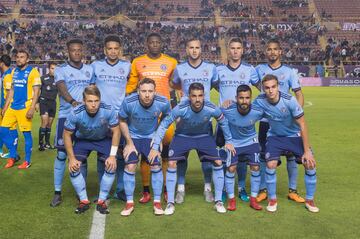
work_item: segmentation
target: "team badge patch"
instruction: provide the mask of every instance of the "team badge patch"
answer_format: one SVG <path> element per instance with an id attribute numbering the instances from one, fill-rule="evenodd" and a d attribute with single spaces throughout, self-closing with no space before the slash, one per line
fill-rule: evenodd
<path id="1" fill-rule="evenodd" d="M 88 71 L 85 72 L 86 77 L 90 77 L 90 72 Z"/>
<path id="2" fill-rule="evenodd" d="M 282 107 L 281 110 L 281 112 L 286 113 L 287 111 L 285 107 Z"/>
<path id="3" fill-rule="evenodd" d="M 164 64 L 163 63 L 160 67 L 160 68 L 162 71 L 166 71 L 167 70 L 167 66 Z"/>
<path id="4" fill-rule="evenodd" d="M 119 71 L 120 74 L 124 74 L 125 72 L 123 68 L 120 68 Z"/>

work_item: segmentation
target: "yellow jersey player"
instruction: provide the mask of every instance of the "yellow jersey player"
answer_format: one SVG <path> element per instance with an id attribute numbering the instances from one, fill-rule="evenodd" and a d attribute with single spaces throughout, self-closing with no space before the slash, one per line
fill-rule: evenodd
<path id="1" fill-rule="evenodd" d="M 134 59 L 132 63 L 130 75 L 126 89 L 126 93 L 129 94 L 137 90 L 138 82 L 145 78 L 149 78 L 154 80 L 156 84 L 156 93 L 160 95 L 164 96 L 170 100 L 171 89 L 169 83 L 177 64 L 177 60 L 165 54 L 161 53 L 162 43 L 161 36 L 157 33 L 151 33 L 146 37 L 147 53 Z M 143 196 L 139 202 L 142 203 L 150 202 L 151 198 L 149 191 L 150 179 L 150 167 L 143 158 L 141 161 L 141 171 L 143 187 Z M 164 145 L 162 153 L 163 159 L 168 159 L 168 146 L 174 134 L 174 125 L 172 125 L 167 132 L 163 142 Z M 166 160 L 163 161 L 163 170 L 166 170 Z M 166 200 L 166 188 L 164 195 Z"/>
<path id="2" fill-rule="evenodd" d="M 25 139 L 25 161 L 18 168 L 23 170 L 31 166 L 32 139 L 31 131 L 32 125 L 32 119 L 35 111 L 35 107 L 38 99 L 41 84 L 40 75 L 37 69 L 28 65 L 29 59 L 29 53 L 25 50 L 19 50 L 16 55 L 16 67 L 12 72 L 12 83 L 10 91 L 3 109 L 2 108 L 3 119 L 0 130 L 0 135 L 10 152 L 10 157 L 5 167 L 8 168 L 14 166 L 16 155 L 16 149 L 13 144 L 14 140 L 9 131 L 14 125 L 18 124 L 20 131 L 22 131 Z"/>

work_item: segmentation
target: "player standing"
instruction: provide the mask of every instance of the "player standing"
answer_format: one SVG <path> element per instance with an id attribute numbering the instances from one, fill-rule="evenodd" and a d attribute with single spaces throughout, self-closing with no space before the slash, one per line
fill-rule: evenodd
<path id="1" fill-rule="evenodd" d="M 85 178 L 80 172 L 81 162 L 85 162 L 92 151 L 96 151 L 98 159 L 105 162 L 105 171 L 100 182 L 100 190 L 96 209 L 102 214 L 108 214 L 109 211 L 105 202 L 110 191 L 115 178 L 116 164 L 116 156 L 120 139 L 120 134 L 119 121 L 117 112 L 113 110 L 111 106 L 101 102 L 101 95 L 99 90 L 96 86 L 92 85 L 85 88 L 83 95 L 83 103 L 72 109 L 64 124 L 64 143 L 69 159 L 69 169 L 71 182 L 79 198 L 79 205 L 74 212 L 79 214 L 84 212 L 89 209 L 90 202 L 87 195 Z M 74 144 L 72 138 L 73 133 L 75 135 Z M 109 135 L 112 135 L 110 139 Z"/>
<path id="2" fill-rule="evenodd" d="M 279 41 L 275 39 L 272 39 L 267 42 L 266 49 L 266 55 L 268 62 L 267 64 L 261 64 L 256 67 L 256 69 L 261 80 L 265 75 L 270 74 L 277 76 L 279 83 L 280 92 L 289 93 L 290 89 L 294 92 L 297 100 L 302 107 L 304 103 L 304 98 L 298 77 L 294 69 L 281 63 L 282 50 Z M 289 183 L 289 189 L 288 198 L 296 202 L 303 203 L 305 200 L 297 192 L 297 185 L 298 167 L 294 157 L 290 155 L 286 155 L 287 159 L 287 167 Z M 266 140 L 266 134 L 269 128 L 269 124 L 264 120 L 260 121 L 259 128 L 259 142 L 262 150 L 261 159 L 261 179 L 260 192 L 258 198 L 258 203 L 266 199 L 267 195 L 265 187 L 265 157 L 264 153 Z"/>
<path id="3" fill-rule="evenodd" d="M 104 51 L 106 58 L 92 63 L 91 65 L 94 70 L 94 74 L 91 83 L 97 86 L 102 94 L 102 101 L 107 104 L 111 105 L 115 111 L 119 112 L 123 101 L 125 97 L 126 86 L 131 66 L 130 62 L 126 61 L 120 60 L 121 52 L 122 48 L 120 38 L 114 35 L 110 35 L 104 38 Z M 118 199 L 126 200 L 124 190 L 123 180 L 124 160 L 119 158 L 117 161 L 117 186 L 115 194 Z M 105 166 L 103 161 L 98 161 L 98 170 L 99 179 L 100 181 L 104 172 Z"/>
<path id="4" fill-rule="evenodd" d="M 235 151 L 231 141 L 231 135 L 229 130 L 227 121 L 220 109 L 210 102 L 205 100 L 204 86 L 200 83 L 192 83 L 189 88 L 189 100 L 182 100 L 161 123 L 157 130 L 153 140 L 154 142 L 149 155 L 149 160 L 151 161 L 160 156 L 159 150 L 161 142 L 167 128 L 175 121 L 177 121 L 175 136 L 170 145 L 169 150 L 169 165 L 166 176 L 166 184 L 168 191 L 168 203 L 165 211 L 165 215 L 170 215 L 174 213 L 175 209 L 174 203 L 175 189 L 177 177 L 177 161 L 183 160 L 187 160 L 187 156 L 190 150 L 194 149 L 197 150 L 199 158 L 213 162 L 212 174 L 215 191 L 215 208 L 218 213 L 225 213 L 226 211 L 221 200 L 224 183 L 224 174 L 221 160 L 216 149 L 216 144 L 214 139 L 210 133 L 211 126 L 209 122 L 211 118 L 215 118 L 223 129 L 226 141 L 225 148 L 235 155 Z"/>
<path id="5" fill-rule="evenodd" d="M 14 128 L 16 124 L 19 126 L 19 130 L 23 133 L 25 140 L 25 160 L 22 164 L 18 166 L 18 169 L 28 169 L 31 165 L 31 157 L 33 141 L 31 133 L 32 125 L 32 120 L 39 94 L 41 84 L 40 75 L 37 69 L 28 65 L 29 59 L 30 58 L 29 53 L 25 50 L 20 49 L 16 55 L 16 68 L 11 72 L 12 79 L 12 83 L 4 106 L 2 110 L 3 119 L 0 130 L 0 135 L 10 152 L 10 157 L 5 167 L 6 169 L 14 166 L 16 155 L 17 155 L 14 143 L 15 139 L 12 133 L 11 135 L 9 130 Z"/>
<path id="6" fill-rule="evenodd" d="M 277 209 L 276 186 L 277 177 L 276 176 L 276 168 L 281 155 L 287 152 L 292 153 L 298 162 L 303 164 L 305 169 L 305 174 L 304 178 L 306 190 L 306 196 L 305 207 L 311 212 L 319 212 L 319 208 L 315 206 L 314 200 L 314 196 L 316 189 L 316 163 L 310 145 L 307 127 L 305 121 L 304 113 L 302 108 L 295 97 L 280 91 L 279 81 L 275 75 L 266 75 L 262 80 L 262 88 L 265 93 L 261 94 L 255 99 L 254 104 L 259 106 L 264 110 L 266 119 L 268 119 L 270 126 L 267 137 L 267 141 L 265 154 L 266 162 L 266 179 L 269 201 L 266 209 L 271 212 L 275 212 Z"/>
<path id="7" fill-rule="evenodd" d="M 201 40 L 193 38 L 187 41 L 186 46 L 187 61 L 178 65 L 177 66 L 174 72 L 174 76 L 171 85 L 176 89 L 181 89 L 185 100 L 187 100 L 189 95 L 189 86 L 193 83 L 201 83 L 204 87 L 205 100 L 210 101 L 210 94 L 211 88 L 217 84 L 218 78 L 218 74 L 214 64 L 201 60 Z M 184 202 L 185 192 L 185 175 L 187 170 L 188 164 L 187 160 L 182 160 L 177 163 L 178 184 L 176 196 L 176 203 L 180 204 Z M 204 197 L 207 202 L 214 202 L 214 197 L 211 191 L 212 162 L 201 160 L 202 169 L 204 177 Z M 210 127 L 210 132 L 212 135 L 212 127 Z M 209 121 L 209 125 L 211 125 L 211 121 Z"/>
<path id="8" fill-rule="evenodd" d="M 56 98 L 58 93 L 54 78 L 54 73 L 56 65 L 53 61 L 48 64 L 49 72 L 48 74 L 41 77 L 41 91 L 39 99 L 39 104 L 41 120 L 41 125 L 39 129 L 39 150 L 42 151 L 46 149 L 53 149 L 50 143 L 51 128 L 56 112 Z M 45 139 L 45 145 L 44 142 L 44 137 Z"/>
<path id="9" fill-rule="evenodd" d="M 8 93 L 11 88 L 12 80 L 11 74 L 12 70 L 11 65 L 11 57 L 8 55 L 2 55 L 0 58 L 0 65 L 1 79 L 0 86 L 1 84 L 0 91 L 1 89 L 0 95 L 1 93 L 0 111 L 1 113 L 5 104 Z M 14 127 L 10 129 L 10 133 L 14 144 L 15 145 L 14 149 L 17 150 L 18 133 L 15 125 Z M 2 148 L 3 144 L 4 144 L 2 139 L 0 136 L 0 157 L 5 158 L 9 158 L 10 154 L 10 152 L 6 153 L 3 153 Z M 0 115 L 0 126 L 1 124 L 3 115 Z M 15 159 L 18 160 L 18 154 Z"/>
<path id="10" fill-rule="evenodd" d="M 258 77 L 257 73 L 255 69 L 252 65 L 248 64 L 242 60 L 243 50 L 243 44 L 240 38 L 231 38 L 228 44 L 228 65 L 221 65 L 217 66 L 219 77 L 218 87 L 219 95 L 219 106 L 228 106 L 237 96 L 237 87 L 240 85 L 252 85 L 260 90 L 260 81 Z M 239 160 L 237 164 L 238 184 L 238 197 L 243 201 L 248 202 L 249 198 L 245 187 L 246 183 L 247 167 L 247 161 L 243 161 Z M 223 135 L 221 129 L 217 126 L 216 135 L 216 141 L 218 146 L 221 147 L 224 145 L 224 140 Z"/>
<path id="11" fill-rule="evenodd" d="M 164 117 L 168 115 L 170 111 L 170 104 L 167 98 L 156 95 L 155 91 L 156 87 L 154 80 L 146 78 L 139 82 L 138 93 L 128 96 L 125 100 L 120 111 L 120 126 L 122 134 L 126 141 L 126 145 L 124 149 L 125 166 L 124 179 L 125 190 L 127 198 L 126 206 L 120 215 L 128 216 L 134 211 L 134 205 L 133 196 L 135 188 L 135 174 L 138 161 L 138 154 L 139 154 L 146 158 L 148 163 L 151 168 L 151 182 L 154 195 L 154 205 L 153 207 L 155 215 L 162 215 L 164 212 L 161 206 L 161 196 L 163 184 L 163 174 L 161 168 L 161 163 L 160 158 L 155 158 L 152 162 L 147 159 L 151 148 L 151 141 L 159 123 L 159 117 Z"/>
<path id="12" fill-rule="evenodd" d="M 129 94 L 136 91 L 139 81 L 145 78 L 150 78 L 154 80 L 156 84 L 156 93 L 165 97 L 170 101 L 171 87 L 170 89 L 169 83 L 177 63 L 176 59 L 162 53 L 161 54 L 162 44 L 161 36 L 157 33 L 151 33 L 146 37 L 147 52 L 146 54 L 138 57 L 133 60 L 131 68 L 130 77 L 126 89 L 126 93 Z M 143 196 L 139 201 L 142 203 L 146 203 L 150 201 L 151 197 L 149 189 L 150 181 L 150 167 L 144 158 L 142 158 L 140 166 L 143 188 Z M 174 126 L 171 125 L 165 136 L 164 141 L 164 145 L 162 153 L 162 165 L 164 171 L 167 167 L 168 149 L 168 145 L 169 145 L 174 133 Z M 166 190 L 164 195 L 166 196 Z"/>
<path id="13" fill-rule="evenodd" d="M 64 145 L 63 136 L 64 123 L 72 108 L 77 106 L 82 100 L 82 93 L 86 87 L 90 84 L 93 73 L 92 67 L 82 63 L 83 55 L 83 42 L 79 39 L 74 39 L 67 42 L 67 46 L 69 57 L 69 61 L 55 68 L 55 82 L 59 92 L 60 103 L 58 120 L 56 129 L 55 142 L 55 146 L 57 149 L 57 156 L 54 165 L 54 180 L 55 194 L 49 206 L 56 207 L 62 202 L 61 193 L 62 185 L 66 164 L 66 160 L 67 156 Z M 84 178 L 86 178 L 86 162 L 82 162 L 81 167 Z"/>

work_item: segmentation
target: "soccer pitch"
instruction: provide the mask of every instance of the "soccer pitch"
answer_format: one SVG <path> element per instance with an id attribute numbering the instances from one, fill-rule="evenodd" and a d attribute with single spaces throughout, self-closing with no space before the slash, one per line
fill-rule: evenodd
<path id="1" fill-rule="evenodd" d="M 119 214 L 126 203 L 116 200 L 112 200 L 109 208 L 111 212 L 106 218 L 105 238 L 233 238 L 237 237 L 248 238 L 359 238 L 360 218 L 356 212 L 360 206 L 360 199 L 358 173 L 360 166 L 359 145 L 356 141 L 360 135 L 359 121 L 360 117 L 360 88 L 320 87 L 304 87 L 305 102 L 305 115 L 310 134 L 310 139 L 317 161 L 318 184 L 315 199 L 320 210 L 319 214 L 312 214 L 305 209 L 303 204 L 297 204 L 287 199 L 287 177 L 285 159 L 278 171 L 278 211 L 272 215 L 264 210 L 259 212 L 250 208 L 248 204 L 237 200 L 237 211 L 220 215 L 213 210 L 213 204 L 206 203 L 203 198 L 203 179 L 199 161 L 194 153 L 191 154 L 187 175 L 185 204 L 177 205 L 175 215 L 157 217 L 152 214 L 152 204 L 142 205 L 136 203 L 134 213 L 126 219 Z M 68 174 L 66 171 L 63 189 L 63 202 L 58 208 L 50 208 L 49 204 L 53 194 L 53 163 L 57 151 L 38 152 L 37 148 L 39 119 L 38 114 L 33 129 L 34 143 L 32 161 L 32 166 L 29 170 L 3 169 L 6 160 L 0 159 L 0 238 L 88 238 L 95 206 L 93 203 L 91 209 L 82 215 L 75 215 L 74 210 L 77 205 L 74 190 L 70 183 Z M 96 161 L 93 156 L 89 162 L 88 185 L 88 194 L 92 199 L 98 194 Z M 303 178 L 304 170 L 299 166 L 298 190 L 301 195 L 305 195 Z M 141 187 L 138 174 L 135 198 L 136 202 L 139 198 Z M 23 135 L 20 135 L 19 153 L 24 157 Z M 246 184 L 249 192 L 249 174 Z"/>

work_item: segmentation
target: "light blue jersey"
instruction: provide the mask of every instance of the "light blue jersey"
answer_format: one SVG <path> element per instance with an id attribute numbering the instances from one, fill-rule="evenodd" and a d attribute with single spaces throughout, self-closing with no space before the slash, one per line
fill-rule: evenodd
<path id="1" fill-rule="evenodd" d="M 101 100 L 107 104 L 111 105 L 116 111 L 120 111 L 121 106 L 123 101 L 125 97 L 126 86 L 131 66 L 130 62 L 120 60 L 114 65 L 109 64 L 107 60 L 103 58 L 103 60 L 96 61 L 91 64 L 94 70 L 93 78 L 91 79 L 91 83 L 96 84 L 99 89 L 101 93 Z"/>
<path id="2" fill-rule="evenodd" d="M 299 79 L 294 69 L 286 65 L 282 64 L 277 68 L 273 68 L 268 64 L 259 64 L 256 68 L 257 73 L 259 78 L 262 79 L 265 75 L 270 74 L 277 76 L 279 83 L 279 90 L 284 93 L 289 93 L 291 89 L 294 92 L 301 90 L 301 87 Z"/>
<path id="3" fill-rule="evenodd" d="M 270 126 L 267 136 L 280 136 L 291 137 L 300 136 L 300 128 L 296 121 L 296 120 L 304 115 L 303 109 L 302 108 L 297 101 L 296 98 L 288 94 L 279 91 L 280 96 L 279 101 L 275 104 L 269 103 L 264 93 L 261 94 L 255 99 L 253 104 L 258 106 L 263 109 L 265 114 L 265 118 L 268 119 Z"/>
<path id="4" fill-rule="evenodd" d="M 171 112 L 161 123 L 156 132 L 154 139 L 154 144 L 153 148 L 157 150 L 163 137 L 168 127 L 176 120 L 176 128 L 175 135 L 187 137 L 201 137 L 212 134 L 211 127 L 211 118 L 215 118 L 217 120 L 223 131 L 226 143 L 230 142 L 232 137 L 229 129 L 228 122 L 224 116 L 220 109 L 210 102 L 206 100 L 202 109 L 198 112 L 193 111 L 190 104 L 190 100 L 183 100 L 180 104 L 173 108 Z"/>
<path id="5" fill-rule="evenodd" d="M 261 108 L 254 105 L 251 105 L 250 111 L 245 115 L 242 115 L 238 110 L 238 105 L 235 103 L 229 107 L 225 109 L 221 108 L 228 122 L 230 130 L 232 137 L 232 141 L 235 147 L 242 147 L 250 145 L 258 142 L 258 137 L 255 128 L 255 123 L 261 119 L 264 115 L 264 111 Z"/>
<path id="6" fill-rule="evenodd" d="M 82 94 L 85 88 L 90 84 L 93 73 L 93 68 L 89 65 L 84 64 L 79 68 L 72 66 L 68 63 L 55 67 L 55 83 L 62 81 L 64 82 L 70 95 L 71 95 L 73 99 L 79 102 L 83 102 L 83 98 Z M 60 103 L 59 112 L 59 118 L 66 118 L 70 113 L 72 107 L 70 103 L 66 102 L 64 98 L 59 94 Z"/>
<path id="7" fill-rule="evenodd" d="M 99 109 L 95 116 L 90 116 L 87 112 L 84 104 L 79 105 L 71 110 L 70 114 L 65 121 L 64 128 L 69 131 L 75 132 L 76 138 L 89 140 L 96 141 L 101 140 L 107 137 L 111 136 L 110 128 L 118 126 L 119 122 L 117 113 L 113 110 L 111 106 L 101 102 Z"/>
<path id="8" fill-rule="evenodd" d="M 159 124 L 159 116 L 163 117 L 167 116 L 170 112 L 171 107 L 168 99 L 162 96 L 156 95 L 152 104 L 150 107 L 145 107 L 141 105 L 138 94 L 135 93 L 125 98 L 119 113 L 120 118 L 127 120 L 129 131 L 131 138 L 140 139 L 148 138 L 152 138 Z"/>
<path id="9" fill-rule="evenodd" d="M 195 67 L 191 66 L 189 62 L 187 61 L 177 65 L 174 72 L 173 81 L 174 84 L 181 84 L 183 93 L 186 98 L 189 94 L 188 90 L 190 85 L 193 83 L 199 83 L 203 84 L 204 88 L 205 98 L 206 100 L 210 101 L 210 94 L 211 88 L 217 84 L 218 80 L 218 75 L 216 67 L 213 63 L 205 62 L 207 61 L 202 61 L 199 66 Z"/>
<path id="10" fill-rule="evenodd" d="M 217 69 L 219 77 L 219 81 L 218 88 L 220 96 L 219 105 L 222 105 L 224 101 L 229 100 L 235 100 L 237 87 L 240 85 L 249 85 L 257 86 L 260 82 L 258 75 L 255 69 L 252 65 L 242 62 L 237 68 L 233 68 L 228 65 L 221 65 L 217 66 Z"/>

